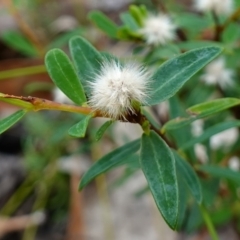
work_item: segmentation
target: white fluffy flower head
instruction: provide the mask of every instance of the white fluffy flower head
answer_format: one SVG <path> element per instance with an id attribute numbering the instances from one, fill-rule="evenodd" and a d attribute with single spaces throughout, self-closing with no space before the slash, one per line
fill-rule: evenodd
<path id="1" fill-rule="evenodd" d="M 175 31 L 176 27 L 172 22 L 169 16 L 164 14 L 161 14 L 157 15 L 150 15 L 144 20 L 143 27 L 139 30 L 140 34 L 142 34 L 147 43 L 148 44 L 153 45 L 166 44 L 166 43 L 175 39 Z"/>
<path id="2" fill-rule="evenodd" d="M 205 74 L 200 78 L 208 85 L 218 85 L 223 89 L 233 86 L 234 82 L 233 83 L 233 78 L 234 74 L 233 70 L 225 68 L 225 59 L 223 58 L 218 58 L 209 64 L 205 69 Z"/>
<path id="3" fill-rule="evenodd" d="M 196 10 L 205 12 L 210 11 L 214 11 L 216 14 L 221 15 L 228 15 L 232 12 L 234 7 L 234 3 L 233 0 L 195 0 L 195 6 Z"/>
<path id="4" fill-rule="evenodd" d="M 102 65 L 100 72 L 96 74 L 94 81 L 89 83 L 91 90 L 91 95 L 89 100 L 89 104 L 94 110 L 98 110 L 107 116 L 116 119 L 123 117 L 130 112 L 134 113 L 134 109 L 132 106 L 132 101 L 136 101 L 143 104 L 145 103 L 148 95 L 149 89 L 149 79 L 150 75 L 143 67 L 136 64 L 130 63 L 123 65 L 121 63 L 114 61 L 105 61 Z"/>

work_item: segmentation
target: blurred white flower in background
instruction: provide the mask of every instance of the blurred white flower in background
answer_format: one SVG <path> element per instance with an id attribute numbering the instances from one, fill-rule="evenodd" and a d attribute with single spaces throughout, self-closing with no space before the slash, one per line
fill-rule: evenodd
<path id="1" fill-rule="evenodd" d="M 221 148 L 225 149 L 231 146 L 235 143 L 238 138 L 239 135 L 238 128 L 232 128 L 218 133 L 214 135 L 210 138 L 210 145 L 213 150 L 217 150 L 217 149 Z"/>
<path id="2" fill-rule="evenodd" d="M 77 19 L 70 15 L 63 15 L 61 16 L 51 23 L 50 28 L 53 32 L 57 34 L 58 33 L 63 32 L 70 31 L 77 28 L 79 24 L 78 23 Z"/>
<path id="3" fill-rule="evenodd" d="M 197 137 L 203 133 L 204 121 L 201 119 L 199 119 L 191 123 L 191 132 L 194 137 Z"/>
<path id="4" fill-rule="evenodd" d="M 225 89 L 234 85 L 233 79 L 234 73 L 234 71 L 225 67 L 225 59 L 223 58 L 219 58 L 213 61 L 205 67 L 205 75 L 204 73 L 201 77 L 201 79 L 205 84 L 210 85 L 218 85 L 223 89 Z"/>
<path id="5" fill-rule="evenodd" d="M 228 15 L 232 13 L 234 8 L 234 4 L 233 0 L 195 0 L 194 3 L 194 5 L 195 9 L 202 12 L 213 11 L 218 15 Z"/>
<path id="6" fill-rule="evenodd" d="M 208 157 L 206 147 L 202 144 L 199 143 L 194 145 L 194 151 L 197 158 L 200 162 L 204 164 L 205 163 L 208 161 Z M 197 137 L 203 134 L 204 121 L 201 119 L 199 119 L 191 123 L 191 132 L 194 137 Z"/>
<path id="7" fill-rule="evenodd" d="M 34 225 L 38 225 L 43 224 L 46 220 L 46 213 L 43 211 L 37 211 L 30 214 L 30 223 Z"/>
<path id="8" fill-rule="evenodd" d="M 124 115 L 130 112 L 134 113 L 134 110 L 132 106 L 132 100 L 136 101 L 140 103 L 145 103 L 148 95 L 149 89 L 149 82 L 150 74 L 143 67 L 138 65 L 134 63 L 129 63 L 122 66 L 119 62 L 111 61 L 113 62 L 109 62 L 105 61 L 102 65 L 100 72 L 96 74 L 94 81 L 89 83 L 91 90 L 91 95 L 88 103 L 94 110 L 98 110 L 107 116 L 116 119 L 119 117 L 124 117 Z"/>
<path id="9" fill-rule="evenodd" d="M 169 103 L 168 101 L 164 101 L 160 103 L 156 106 L 156 109 L 157 113 L 160 117 L 160 119 L 164 119 L 166 121 L 168 120 L 169 112 Z"/>
<path id="10" fill-rule="evenodd" d="M 54 88 L 52 92 L 53 98 L 54 101 L 59 103 L 72 104 L 74 103 L 60 90 L 60 89 L 56 87 L 57 88 Z"/>
<path id="11" fill-rule="evenodd" d="M 194 151 L 198 161 L 199 161 L 204 164 L 205 163 L 208 161 L 208 156 L 206 148 L 203 144 L 198 144 L 200 143 L 194 145 Z"/>
<path id="12" fill-rule="evenodd" d="M 172 21 L 168 15 L 164 14 L 160 14 L 156 15 L 150 15 L 145 19 L 143 23 L 143 27 L 139 30 L 140 34 L 142 34 L 148 45 L 157 45 L 161 44 L 163 45 L 170 41 L 174 40 L 176 36 L 175 33 L 176 26 Z"/>
<path id="13" fill-rule="evenodd" d="M 240 161 L 239 157 L 235 156 L 234 156 L 230 158 L 228 162 L 228 164 L 229 168 L 235 171 L 239 171 L 240 169 Z"/>

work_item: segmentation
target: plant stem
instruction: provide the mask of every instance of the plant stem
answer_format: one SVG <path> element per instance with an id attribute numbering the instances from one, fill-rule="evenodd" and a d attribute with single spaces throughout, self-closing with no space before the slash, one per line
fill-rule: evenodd
<path id="1" fill-rule="evenodd" d="M 100 112 L 95 111 L 94 113 L 91 108 L 87 107 L 83 107 L 74 105 L 63 104 L 44 99 L 28 96 L 30 97 L 17 96 L 5 94 L 0 93 L 0 100 L 4 101 L 17 106 L 24 108 L 28 110 L 36 111 L 43 110 L 54 110 L 70 112 L 83 114 L 84 115 L 92 114 L 96 117 L 97 116 L 102 116 Z"/>
<path id="2" fill-rule="evenodd" d="M 27 38 L 32 44 L 36 49 L 38 51 L 38 55 L 41 57 L 43 57 L 45 53 L 45 51 L 44 44 L 39 40 L 39 36 L 37 36 L 35 32 L 24 19 L 19 12 L 15 5 L 13 0 L 4 0 L 4 3 L 8 10 L 15 19 L 20 29 L 24 34 Z"/>
<path id="3" fill-rule="evenodd" d="M 215 33 L 214 40 L 216 41 L 220 41 L 220 39 L 222 31 L 222 26 L 220 24 L 219 19 L 216 13 L 214 12 L 216 11 L 212 11 L 212 15 L 214 20 L 215 26 Z"/>
<path id="4" fill-rule="evenodd" d="M 228 18 L 224 24 L 223 23 L 222 30 L 223 30 L 232 22 L 236 21 L 240 16 L 240 8 L 237 8 L 239 9 L 235 9 L 237 10 Z"/>
<path id="5" fill-rule="evenodd" d="M 216 230 L 208 213 L 206 209 L 203 205 L 200 205 L 200 209 L 206 225 L 208 229 L 210 235 L 212 239 L 213 240 L 219 240 L 219 238 L 217 234 Z"/>

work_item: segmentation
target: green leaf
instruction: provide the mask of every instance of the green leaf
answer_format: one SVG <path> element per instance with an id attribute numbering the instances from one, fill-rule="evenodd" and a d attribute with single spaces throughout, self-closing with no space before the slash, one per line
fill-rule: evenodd
<path id="1" fill-rule="evenodd" d="M 104 14 L 102 12 L 98 11 L 91 11 L 88 16 L 89 19 L 93 21 L 96 25 L 98 27 L 110 37 L 114 38 L 118 38 L 117 37 L 118 26 L 110 19 Z"/>
<path id="2" fill-rule="evenodd" d="M 98 130 L 95 137 L 96 141 L 99 141 L 102 137 L 105 132 L 108 128 L 109 127 L 112 125 L 113 121 L 112 120 L 108 120 L 110 121 L 105 122 Z"/>
<path id="3" fill-rule="evenodd" d="M 124 40 L 142 40 L 141 34 L 140 33 L 131 31 L 127 26 L 123 26 L 119 28 L 118 33 L 118 38 Z"/>
<path id="4" fill-rule="evenodd" d="M 216 125 L 205 130 L 204 131 L 201 135 L 195 138 L 190 140 L 181 146 L 180 147 L 181 150 L 185 150 L 189 148 L 190 148 L 196 144 L 204 141 L 208 139 L 212 136 L 218 133 L 233 127 L 240 127 L 240 121 L 230 121 L 226 122 L 220 123 Z"/>
<path id="5" fill-rule="evenodd" d="M 163 133 L 167 131 L 177 129 L 185 126 L 191 123 L 197 119 L 196 117 L 192 117 L 186 118 L 179 117 L 174 119 L 173 119 L 169 121 L 162 127 L 161 132 Z"/>
<path id="6" fill-rule="evenodd" d="M 80 81 L 79 80 L 74 68 L 68 57 L 62 50 L 58 49 L 51 49 L 47 54 L 45 58 L 45 62 L 47 70 L 52 80 L 62 92 L 68 96 L 71 100 L 77 104 L 81 105 L 87 101 L 86 98 L 83 88 Z"/>
<path id="7" fill-rule="evenodd" d="M 182 128 L 169 131 L 168 132 L 169 135 L 173 140 L 176 144 L 177 147 L 189 140 L 189 139 L 192 135 L 191 134 L 190 128 L 189 128 L 186 126 Z M 174 96 L 168 100 L 169 104 L 169 115 L 170 119 L 178 116 L 185 115 L 185 108 L 177 95 Z M 189 157 L 189 154 L 192 154 L 191 151 L 187 153 Z"/>
<path id="8" fill-rule="evenodd" d="M 207 48 L 202 48 L 194 50 L 187 52 L 167 61 L 161 65 L 159 69 L 154 73 L 150 87 L 152 91 L 148 99 L 148 105 L 154 105 L 167 99 L 173 96 L 183 85 L 187 81 L 196 73 L 203 67 L 216 57 L 222 50 L 221 48 L 217 47 L 205 47 Z"/>
<path id="9" fill-rule="evenodd" d="M 164 141 L 158 136 L 155 132 L 151 131 L 149 136 L 144 133 L 142 137 L 142 142 L 140 156 L 140 162 L 142 170 L 147 180 L 148 184 L 153 196 L 157 206 L 163 217 L 167 223 L 172 229 L 176 229 L 178 214 L 178 203 L 179 197 L 177 179 L 175 165 L 175 160 L 173 155 L 171 151 Z"/>
<path id="10" fill-rule="evenodd" d="M 174 158 L 175 156 L 177 170 L 185 181 L 189 188 L 192 194 L 195 198 L 200 205 L 202 201 L 202 192 L 200 183 L 198 177 L 193 169 L 189 163 L 183 159 L 174 151 L 173 150 Z"/>
<path id="11" fill-rule="evenodd" d="M 235 44 L 236 40 L 237 42 L 240 36 L 240 32 L 239 27 L 237 23 L 231 22 L 224 31 L 222 35 L 222 41 L 227 44 Z"/>
<path id="12" fill-rule="evenodd" d="M 1 38 L 7 45 L 16 50 L 19 51 L 27 56 L 34 57 L 38 56 L 38 52 L 36 48 L 21 34 L 17 32 L 13 31 L 6 31 L 2 33 Z"/>
<path id="13" fill-rule="evenodd" d="M 134 18 L 136 22 L 137 22 L 139 26 L 142 26 L 143 24 L 143 18 L 146 17 L 147 13 L 146 14 L 146 9 L 144 9 L 144 5 L 142 5 L 139 7 L 135 5 L 130 5 L 129 10 L 129 11 Z"/>
<path id="14" fill-rule="evenodd" d="M 240 99 L 234 98 L 220 98 L 222 99 L 218 99 L 204 103 L 198 104 L 187 109 L 187 112 L 192 115 L 198 115 L 198 118 L 202 118 L 219 112 L 240 104 Z"/>
<path id="15" fill-rule="evenodd" d="M 28 111 L 24 110 L 20 110 L 11 115 L 1 120 L 0 121 L 0 134 L 7 130 L 8 129 L 21 119 L 26 113 Z"/>
<path id="16" fill-rule="evenodd" d="M 234 171 L 230 169 L 217 166 L 209 165 L 204 165 L 199 168 L 200 170 L 209 174 L 212 176 L 229 180 L 234 182 L 239 185 L 240 185 L 240 175 L 238 171 Z"/>
<path id="17" fill-rule="evenodd" d="M 187 117 L 185 118 L 179 117 L 175 119 L 173 119 L 169 121 L 162 127 L 161 131 L 164 132 L 170 130 L 179 128 L 185 126 L 198 119 L 207 117 L 222 111 L 238 105 L 240 104 L 240 100 L 236 98 L 221 98 L 223 99 L 218 99 L 208 102 L 195 105 L 187 109 L 187 113 L 194 115 L 194 116 Z"/>
<path id="18" fill-rule="evenodd" d="M 125 13 L 120 14 L 120 17 L 123 23 L 132 31 L 136 31 L 140 28 L 139 27 L 137 23 L 133 17 L 129 13 L 125 12 Z"/>
<path id="19" fill-rule="evenodd" d="M 143 114 L 151 124 L 152 125 L 157 129 L 160 129 L 161 127 L 157 120 L 151 111 L 151 108 L 142 108 L 141 111 Z"/>
<path id="20" fill-rule="evenodd" d="M 179 210 L 177 223 L 176 230 L 178 231 L 182 230 L 183 227 L 185 223 L 185 219 L 188 202 L 189 194 L 188 188 L 185 182 L 183 180 L 182 182 L 182 177 L 178 174 L 177 173 L 178 179 L 178 183 L 182 183 L 180 184 L 178 184 L 179 190 Z"/>
<path id="21" fill-rule="evenodd" d="M 101 174 L 107 171 L 123 162 L 125 163 L 125 159 L 130 157 L 132 155 L 137 152 L 140 146 L 140 142 L 139 139 L 128 143 L 121 147 L 116 149 L 113 151 L 104 156 L 92 165 L 88 171 L 84 174 L 82 178 L 79 186 L 79 190 L 81 190 L 90 182 L 96 177 Z"/>
<path id="22" fill-rule="evenodd" d="M 88 95 L 90 94 L 90 90 L 88 84 L 89 81 L 93 81 L 95 74 L 99 72 L 101 68 L 101 64 L 103 60 L 103 58 L 99 52 L 86 40 L 83 38 L 79 37 L 75 37 L 70 40 L 70 51 L 79 76 L 80 76 L 81 81 L 85 90 Z"/>
<path id="23" fill-rule="evenodd" d="M 71 127 L 68 132 L 69 134 L 70 135 L 74 137 L 85 137 L 86 132 L 89 122 L 92 117 L 92 115 L 87 115 L 87 116 L 83 118 L 80 122 Z"/>

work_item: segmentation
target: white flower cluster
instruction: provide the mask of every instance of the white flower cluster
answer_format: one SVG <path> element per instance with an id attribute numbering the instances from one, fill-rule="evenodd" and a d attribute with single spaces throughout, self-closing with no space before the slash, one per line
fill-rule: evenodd
<path id="1" fill-rule="evenodd" d="M 194 1 L 195 5 L 195 9 L 199 11 L 205 12 L 209 11 L 213 11 L 218 15 L 227 15 L 231 14 L 234 8 L 234 4 L 233 0 L 196 0 Z"/>
<path id="2" fill-rule="evenodd" d="M 170 41 L 174 40 L 175 38 L 175 31 L 176 27 L 173 23 L 168 15 L 164 14 L 159 14 L 157 15 L 150 15 L 144 20 L 143 27 L 139 30 L 140 34 L 142 34 L 144 39 L 146 40 L 147 44 L 152 45 L 156 45 L 154 46 L 161 44 L 163 45 Z"/>
<path id="3" fill-rule="evenodd" d="M 96 74 L 94 81 L 89 83 L 91 90 L 91 94 L 88 104 L 95 110 L 99 110 L 108 117 L 115 119 L 122 117 L 124 118 L 125 114 L 130 112 L 134 113 L 134 109 L 132 106 L 132 101 L 136 101 L 143 104 L 145 103 L 148 95 L 149 89 L 149 81 L 150 75 L 145 68 L 134 63 L 129 63 L 122 66 L 121 63 L 114 61 L 105 61 L 102 65 L 100 72 Z"/>
<path id="4" fill-rule="evenodd" d="M 239 136 L 238 128 L 231 128 L 224 131 L 218 133 L 214 135 L 210 138 L 210 145 L 212 149 L 216 150 L 222 148 L 225 150 L 226 149 L 233 145 L 237 140 Z"/>
<path id="5" fill-rule="evenodd" d="M 60 103 L 70 104 L 74 103 L 59 89 L 60 88 L 55 87 L 52 92 L 53 98 L 53 100 Z"/>
<path id="6" fill-rule="evenodd" d="M 199 143 L 198 143 L 194 145 L 194 151 L 197 158 L 201 163 L 205 163 L 208 162 L 208 157 L 206 148 L 203 144 Z M 201 119 L 194 121 L 191 125 L 191 131 L 193 136 L 196 137 L 201 136 L 199 135 L 203 134 L 204 121 Z"/>
<path id="7" fill-rule="evenodd" d="M 223 89 L 225 89 L 234 85 L 233 79 L 234 73 L 232 69 L 229 69 L 225 67 L 225 59 L 223 58 L 219 58 L 213 61 L 209 64 L 207 66 L 205 69 L 205 74 L 201 76 L 201 80 L 207 84 L 208 85 L 218 85 Z"/>
<path id="8" fill-rule="evenodd" d="M 233 156 L 229 159 L 228 164 L 229 168 L 235 171 L 240 171 L 240 161 L 239 157 L 235 156 Z"/>

